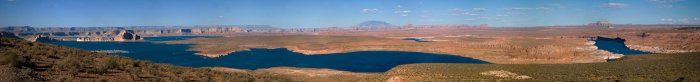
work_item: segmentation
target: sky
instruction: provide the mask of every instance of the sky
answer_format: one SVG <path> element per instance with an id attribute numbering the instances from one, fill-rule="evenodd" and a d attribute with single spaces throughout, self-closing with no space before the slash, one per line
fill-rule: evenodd
<path id="1" fill-rule="evenodd" d="M 288 28 L 348 27 L 369 20 L 384 21 L 396 25 L 403 25 L 410 24 L 417 25 L 468 24 L 472 25 L 487 24 L 491 26 L 539 26 L 562 25 L 582 25 L 598 21 L 609 21 L 616 24 L 700 24 L 700 0 L 2 0 L 0 4 L 0 26 L 68 27 L 121 26 L 168 26 L 191 25 L 271 25 L 275 27 Z"/>

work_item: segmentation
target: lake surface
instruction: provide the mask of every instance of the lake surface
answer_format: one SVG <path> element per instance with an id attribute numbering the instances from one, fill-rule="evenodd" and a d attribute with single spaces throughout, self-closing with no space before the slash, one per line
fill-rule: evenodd
<path id="1" fill-rule="evenodd" d="M 158 63 L 164 63 L 182 66 L 201 67 L 227 67 L 243 69 L 254 69 L 276 67 L 284 66 L 291 67 L 314 68 L 327 68 L 339 70 L 358 72 L 384 72 L 396 66 L 404 64 L 421 63 L 464 63 L 489 64 L 487 62 L 471 58 L 451 55 L 414 52 L 380 51 L 364 51 L 345 53 L 314 55 L 304 55 L 300 53 L 292 52 L 284 48 L 270 49 L 252 49 L 249 51 L 243 51 L 232 53 L 228 55 L 216 58 L 208 58 L 203 56 L 195 55 L 193 51 L 187 51 L 191 45 L 187 44 L 166 44 L 150 42 L 154 41 L 182 40 L 192 38 L 213 38 L 205 36 L 165 36 L 161 37 L 148 37 L 144 38 L 145 42 L 88 42 L 60 41 L 46 42 L 49 43 L 95 51 L 102 51 L 106 50 L 119 51 L 127 51 L 124 53 L 115 53 L 113 54 L 138 59 L 147 60 Z"/>
<path id="2" fill-rule="evenodd" d="M 595 39 L 597 40 L 593 40 L 597 43 L 593 44 L 600 49 L 608 51 L 613 53 L 626 55 L 630 55 L 647 54 L 653 54 L 649 52 L 640 51 L 631 49 L 626 46 L 625 45 L 625 40 L 620 38 L 609 38 L 599 37 Z"/>
<path id="3" fill-rule="evenodd" d="M 433 41 L 424 40 L 426 39 L 416 38 L 405 38 L 402 40 L 409 40 L 417 42 L 431 42 Z"/>

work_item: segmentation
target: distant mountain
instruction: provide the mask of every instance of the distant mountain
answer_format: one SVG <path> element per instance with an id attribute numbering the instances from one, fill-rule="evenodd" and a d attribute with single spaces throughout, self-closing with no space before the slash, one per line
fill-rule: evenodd
<path id="1" fill-rule="evenodd" d="M 243 29 L 274 29 L 276 28 L 269 25 L 241 25 L 239 26 Z"/>
<path id="2" fill-rule="evenodd" d="M 395 27 L 395 26 L 389 23 L 382 21 L 367 21 L 360 23 L 352 27 L 365 28 L 380 28 L 391 27 Z"/>

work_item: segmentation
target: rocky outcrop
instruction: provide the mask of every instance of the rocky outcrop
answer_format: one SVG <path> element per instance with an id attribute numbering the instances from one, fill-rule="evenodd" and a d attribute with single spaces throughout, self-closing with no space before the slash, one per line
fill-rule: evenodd
<path id="1" fill-rule="evenodd" d="M 75 41 L 109 41 L 113 39 L 102 37 L 80 37 L 75 39 L 77 40 Z"/>
<path id="2" fill-rule="evenodd" d="M 119 34 L 116 36 L 115 36 L 113 40 L 116 41 L 122 41 L 137 40 L 142 40 L 143 38 L 139 35 L 135 34 L 134 31 L 130 30 L 121 30 Z"/>
<path id="3" fill-rule="evenodd" d="M 137 34 L 132 30 L 116 30 L 118 31 L 110 32 L 108 33 L 116 33 L 114 34 L 106 34 L 102 36 L 92 36 L 82 37 L 76 38 L 76 41 L 130 41 L 141 40 L 144 38 Z"/>
<path id="4" fill-rule="evenodd" d="M 54 39 L 47 37 L 49 36 L 40 35 L 37 35 L 33 36 L 25 38 L 25 40 L 33 42 L 38 42 L 36 41 L 41 42 L 53 41 Z"/>

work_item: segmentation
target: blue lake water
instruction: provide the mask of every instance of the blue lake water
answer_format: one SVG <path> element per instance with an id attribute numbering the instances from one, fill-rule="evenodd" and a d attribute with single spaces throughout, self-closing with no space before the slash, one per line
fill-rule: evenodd
<path id="1" fill-rule="evenodd" d="M 593 44 L 600 49 L 608 51 L 613 53 L 626 55 L 630 55 L 647 54 L 652 54 L 649 52 L 647 52 L 635 50 L 629 48 L 625 46 L 625 40 L 620 38 L 609 38 L 599 37 L 595 39 L 597 40 L 593 40 L 597 43 Z"/>
<path id="2" fill-rule="evenodd" d="M 364 51 L 345 53 L 314 55 L 304 55 L 300 53 L 292 52 L 284 48 L 272 49 L 252 49 L 249 51 L 243 51 L 232 53 L 228 55 L 216 58 L 211 58 L 195 55 L 193 51 L 187 51 L 191 45 L 187 44 L 166 44 L 150 42 L 153 41 L 182 40 L 190 38 L 210 38 L 212 37 L 194 36 L 166 36 L 162 37 L 148 37 L 144 38 L 145 42 L 87 42 L 61 41 L 46 42 L 48 43 L 90 50 L 121 50 L 128 51 L 128 53 L 114 53 L 117 55 L 138 59 L 147 60 L 158 63 L 164 63 L 182 66 L 201 67 L 227 67 L 243 69 L 254 69 L 276 67 L 284 66 L 291 67 L 314 68 L 327 68 L 347 71 L 360 72 L 384 72 L 396 66 L 404 64 L 421 63 L 462 63 L 489 64 L 487 62 L 471 58 L 451 55 L 414 52 L 382 51 Z"/>
<path id="3" fill-rule="evenodd" d="M 431 41 L 430 41 L 418 38 L 405 38 L 402 40 L 411 40 L 417 42 L 433 42 Z"/>
<path id="4" fill-rule="evenodd" d="M 160 37 L 145 37 L 144 40 L 149 41 L 168 41 L 179 40 L 183 40 L 195 38 L 220 38 L 223 36 L 164 36 Z"/>

